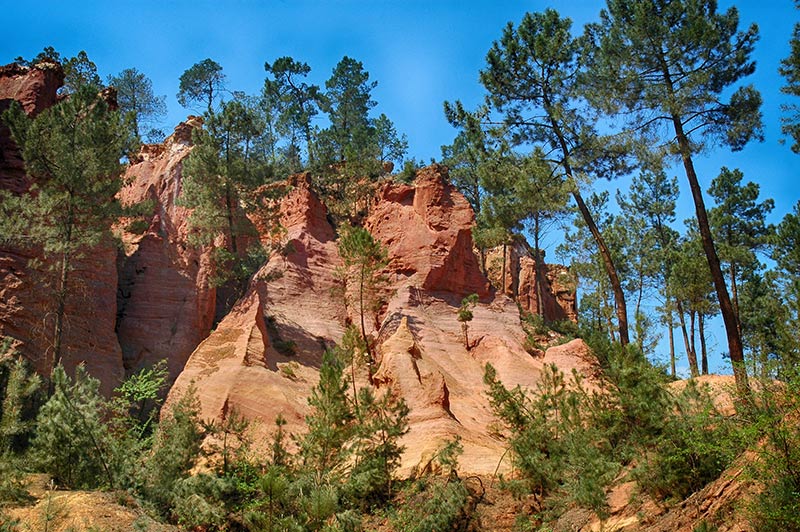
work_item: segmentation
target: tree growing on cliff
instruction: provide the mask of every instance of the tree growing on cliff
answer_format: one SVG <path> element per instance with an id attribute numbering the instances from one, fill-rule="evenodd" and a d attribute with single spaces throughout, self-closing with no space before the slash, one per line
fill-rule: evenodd
<path id="1" fill-rule="evenodd" d="M 150 141 L 158 140 L 159 133 L 154 127 L 158 120 L 166 116 L 166 109 L 165 96 L 155 96 L 152 87 L 152 82 L 146 75 L 134 68 L 128 68 L 113 76 L 108 77 L 108 85 L 115 88 L 117 92 L 117 102 L 120 112 L 129 118 L 132 125 L 134 135 L 137 139 L 142 138 L 140 126 L 151 126 L 145 135 Z"/>
<path id="2" fill-rule="evenodd" d="M 609 0 L 606 10 L 601 11 L 601 22 L 588 28 L 595 56 L 590 60 L 592 88 L 589 94 L 597 105 L 611 112 L 627 111 L 632 120 L 631 127 L 647 137 L 646 142 L 651 145 L 654 138 L 663 138 L 664 126 L 672 130 L 664 142 L 665 153 L 677 154 L 682 161 L 694 203 L 700 237 L 717 294 L 726 330 L 729 350 L 738 388 L 744 394 L 748 389 L 741 338 L 735 312 L 726 285 L 715 246 L 701 189 L 693 160 L 707 142 L 721 141 L 735 150 L 741 149 L 749 140 L 762 138 L 760 104 L 761 96 L 752 86 L 740 87 L 732 93 L 727 103 L 722 101 L 722 94 L 756 69 L 751 56 L 759 32 L 754 24 L 745 33 L 738 30 L 738 11 L 734 8 L 719 14 L 714 0 Z"/>
<path id="3" fill-rule="evenodd" d="M 472 310 L 478 303 L 478 294 L 471 294 L 463 299 L 458 310 L 457 319 L 461 323 L 462 331 L 464 336 L 465 348 L 469 351 L 472 346 L 470 345 L 468 333 L 469 322 L 473 320 L 473 314 Z"/>
<path id="4" fill-rule="evenodd" d="M 388 263 L 387 251 L 366 229 L 346 223 L 339 228 L 340 237 L 338 243 L 339 254 L 343 261 L 343 266 L 336 272 L 342 284 L 344 292 L 343 296 L 346 301 L 350 293 L 354 292 L 360 323 L 360 329 L 364 346 L 370 358 L 370 364 L 374 360 L 371 342 L 366 329 L 366 318 L 369 313 L 377 312 L 385 300 L 387 278 L 380 272 Z"/>
<path id="5" fill-rule="evenodd" d="M 265 80 L 263 93 L 265 101 L 269 101 L 276 113 L 276 128 L 278 133 L 287 139 L 288 144 L 285 148 L 285 156 L 289 163 L 289 171 L 299 171 L 302 167 L 300 139 L 304 140 L 306 147 L 306 157 L 310 166 L 315 159 L 313 144 L 314 139 L 311 121 L 318 113 L 322 96 L 317 85 L 309 84 L 304 80 L 312 70 L 307 64 L 286 56 L 277 59 L 272 63 L 266 62 L 264 66 L 267 73 L 273 77 Z"/>
<path id="6" fill-rule="evenodd" d="M 13 105 L 3 117 L 22 153 L 27 172 L 37 182 L 28 193 L 16 197 L 6 193 L 0 202 L 0 212 L 5 222 L 0 228 L 10 232 L 2 236 L 23 246 L 40 245 L 48 264 L 54 273 L 51 349 L 47 353 L 46 367 L 53 369 L 62 357 L 62 337 L 68 295 L 80 293 L 71 275 L 76 262 L 109 235 L 111 223 L 117 219 L 121 209 L 115 197 L 121 186 L 121 158 L 131 144 L 130 136 L 117 111 L 112 111 L 92 86 L 85 86 L 34 118 L 27 117 L 19 105 Z"/>
<path id="7" fill-rule="evenodd" d="M 222 72 L 222 66 L 208 58 L 195 64 L 184 72 L 181 76 L 177 96 L 178 102 L 185 107 L 189 107 L 195 104 L 206 104 L 207 114 L 212 114 L 215 99 L 217 99 L 224 88 L 225 76 Z"/>
<path id="8" fill-rule="evenodd" d="M 247 246 L 248 236 L 255 236 L 253 228 L 245 214 L 254 208 L 253 193 L 258 184 L 258 176 L 253 172 L 251 156 L 253 142 L 259 133 L 254 117 L 246 105 L 236 99 L 222 104 L 221 112 L 208 115 L 204 128 L 194 132 L 194 148 L 184 164 L 184 177 L 181 203 L 192 209 L 189 219 L 192 241 L 199 245 L 213 245 L 217 238 L 223 238 L 225 243 L 215 248 L 217 263 L 216 283 L 222 284 L 230 280 L 246 281 L 251 272 L 246 259 L 249 253 L 257 251 L 260 247 Z"/>

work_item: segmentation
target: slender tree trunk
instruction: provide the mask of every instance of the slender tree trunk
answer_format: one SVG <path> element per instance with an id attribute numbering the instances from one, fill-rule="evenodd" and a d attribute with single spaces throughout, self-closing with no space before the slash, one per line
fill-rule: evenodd
<path id="1" fill-rule="evenodd" d="M 619 341 L 624 347 L 630 343 L 629 337 L 627 314 L 624 292 L 609 250 L 586 205 L 581 195 L 577 189 L 577 185 L 574 184 L 572 194 L 587 226 L 592 234 L 600 252 L 604 267 L 611 283 L 615 301 L 615 307 L 619 328 Z"/>
<path id="2" fill-rule="evenodd" d="M 622 289 L 620 280 L 610 252 L 585 203 L 579 191 L 578 186 L 574 178 L 570 162 L 570 156 L 571 152 L 563 133 L 560 124 L 556 119 L 557 114 L 553 110 L 549 95 L 546 92 L 543 96 L 543 105 L 548 117 L 554 134 L 557 138 L 562 155 L 562 164 L 567 178 L 572 186 L 572 193 L 580 212 L 596 243 L 600 252 L 605 269 L 611 283 L 615 300 L 615 307 L 619 328 L 619 340 L 623 347 L 629 345 L 629 338 L 627 314 L 624 291 Z"/>
<path id="3" fill-rule="evenodd" d="M 669 350 L 669 354 L 671 375 L 674 379 L 676 376 L 676 360 L 675 356 L 674 333 L 674 326 L 671 309 L 668 314 L 668 328 Z"/>
<path id="4" fill-rule="evenodd" d="M 690 321 L 690 334 L 691 350 L 695 357 L 696 358 L 696 322 L 696 312 L 690 309 L 689 313 Z M 696 372 L 691 375 L 695 377 L 698 372 Z"/>
<path id="5" fill-rule="evenodd" d="M 709 371 L 706 344 L 704 321 L 704 315 L 701 311 L 698 315 L 698 319 L 699 335 L 701 347 L 701 373 L 704 375 L 708 375 Z"/>
<path id="6" fill-rule="evenodd" d="M 690 368 L 690 373 L 692 377 L 697 376 L 697 361 L 695 353 L 692 346 L 693 339 L 691 343 L 689 337 L 687 330 L 685 316 L 682 303 L 678 300 L 676 300 L 677 312 L 679 317 L 679 321 L 683 337 L 687 358 Z"/>
<path id="7" fill-rule="evenodd" d="M 56 293 L 56 307 L 54 329 L 53 352 L 53 359 L 48 369 L 52 374 L 52 370 L 61 363 L 62 358 L 61 354 L 62 348 L 63 326 L 67 294 L 67 287 L 69 266 L 70 260 L 68 251 L 62 254 L 59 276 L 59 284 Z"/>
<path id="8" fill-rule="evenodd" d="M 730 358 L 733 368 L 737 389 L 741 395 L 749 395 L 749 388 L 746 369 L 744 362 L 743 347 L 736 313 L 728 293 L 715 247 L 701 190 L 691 156 L 691 147 L 689 141 L 684 132 L 680 117 L 673 115 L 673 121 L 679 148 L 694 202 L 699 231 L 717 296 L 726 331 Z"/>
<path id="9" fill-rule="evenodd" d="M 237 242 L 234 225 L 234 208 L 230 186 L 226 184 L 226 193 L 225 197 L 228 228 L 231 240 L 232 255 L 237 256 L 238 251 L 237 246 Z"/>
<path id="10" fill-rule="evenodd" d="M 52 373 L 53 368 L 61 363 L 62 353 L 63 321 L 64 322 L 66 302 L 68 291 L 68 278 L 71 265 L 71 250 L 74 225 L 74 216 L 72 199 L 72 195 L 70 194 L 66 218 L 64 240 L 64 251 L 62 252 L 59 276 L 59 282 L 56 294 L 56 309 L 54 329 L 53 350 L 53 358 L 52 363 L 48 369 Z M 51 382 L 50 393 L 53 393 Z"/>
<path id="11" fill-rule="evenodd" d="M 731 300 L 735 314 L 737 326 L 740 337 L 742 333 L 741 322 L 739 309 L 738 294 L 738 289 L 736 280 L 737 276 L 736 267 L 732 260 L 729 269 L 731 280 Z"/>

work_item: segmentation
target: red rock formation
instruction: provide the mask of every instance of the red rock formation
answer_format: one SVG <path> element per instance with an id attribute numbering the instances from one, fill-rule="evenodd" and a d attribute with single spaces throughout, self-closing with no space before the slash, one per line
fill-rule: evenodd
<path id="1" fill-rule="evenodd" d="M 332 227 L 327 220 L 325 207 L 310 187 L 308 175 L 292 177 L 288 183 L 289 190 L 280 205 L 281 224 L 285 231 L 282 245 L 256 275 L 247 294 L 192 355 L 170 392 L 169 402 L 186 392 L 192 382 L 196 383 L 203 415 L 212 418 L 221 418 L 232 409 L 251 419 L 260 420 L 259 428 L 268 433 L 279 412 L 287 421 L 287 430 L 294 433 L 303 430 L 307 396 L 318 378 L 318 369 L 324 349 L 340 339 L 343 331 L 343 307 L 331 294 L 335 284 L 334 270 L 340 264 Z M 257 329 L 260 335 L 258 351 L 251 341 L 246 348 L 245 338 L 253 338 Z"/>
<path id="2" fill-rule="evenodd" d="M 489 287 L 486 278 L 481 274 L 477 260 L 472 249 L 471 229 L 474 222 L 474 215 L 467 200 L 447 182 L 447 168 L 440 165 L 433 165 L 420 170 L 413 185 L 389 182 L 378 192 L 376 200 L 365 223 L 365 227 L 388 248 L 390 260 L 389 271 L 399 277 L 405 278 L 404 283 L 432 292 L 442 291 L 464 296 L 475 292 L 481 297 L 487 296 Z"/>
<path id="3" fill-rule="evenodd" d="M 137 159 L 126 171 L 125 178 L 129 183 L 119 194 L 121 202 L 128 205 L 148 200 L 153 203 L 151 215 L 146 216 L 147 229 L 139 234 L 123 231 L 124 253 L 119 262 L 118 318 L 117 329 L 126 368 L 129 372 L 167 358 L 171 377 L 177 377 L 191 353 L 208 334 L 214 319 L 215 291 L 209 284 L 211 269 L 209 254 L 188 243 L 188 210 L 176 204 L 180 194 L 183 161 L 191 151 L 191 131 L 202 122 L 191 116 L 188 121 L 176 127 L 175 132 L 161 144 L 143 146 Z"/>
<path id="4" fill-rule="evenodd" d="M 474 217 L 465 199 L 445 182 L 442 168 L 436 166 L 423 170 L 414 185 L 388 184 L 380 190 L 365 225 L 389 249 L 393 293 L 376 323 L 370 319 L 370 331 L 377 340 L 374 381 L 379 393 L 389 389 L 405 399 L 410 407 L 410 431 L 404 438 L 403 475 L 427 470 L 443 442 L 459 435 L 465 451 L 460 460 L 463 471 L 490 474 L 498 467 L 508 471 L 509 463 L 502 460 L 506 443 L 494 436 L 490 428 L 496 422 L 488 403 L 482 379 L 486 362 L 491 362 L 506 385 L 535 386 L 544 365 L 552 360 L 568 371 L 574 367 L 591 374 L 580 345 L 573 345 L 576 354 L 571 357 L 569 345 L 543 358 L 532 357 L 523 349 L 525 338 L 516 304 L 506 296 L 490 294 L 471 249 L 470 225 Z M 256 429 L 263 436 L 272 431 L 275 417 L 281 413 L 287 420 L 288 432 L 303 431 L 309 393 L 316 383 L 323 347 L 339 340 L 343 331 L 343 305 L 333 293 L 335 268 L 341 263 L 324 206 L 310 189 L 307 175 L 292 179 L 289 192 L 281 205 L 282 223 L 285 228 L 285 244 L 256 275 L 247 296 L 192 355 L 169 395 L 172 402 L 195 383 L 205 417 L 222 418 L 233 409 L 259 422 Z M 456 312 L 463 296 L 476 291 L 485 298 L 476 306 L 468 332 L 476 345 L 467 351 Z M 359 386 L 368 386 L 366 367 L 357 371 Z"/>
<path id="5" fill-rule="evenodd" d="M 116 302 L 116 247 L 108 241 L 73 261 L 74 268 L 69 277 L 69 294 L 66 305 L 62 340 L 63 344 L 62 361 L 69 372 L 79 363 L 84 363 L 91 374 L 101 378 L 103 392 L 108 393 L 119 383 L 123 375 L 120 348 L 114 333 Z M 31 259 L 41 259 L 37 249 L 21 249 L 0 243 L 0 335 L 11 337 L 19 353 L 31 361 L 39 372 L 49 374 L 48 360 L 52 354 L 54 301 L 52 287 L 53 276 L 46 263 L 33 267 L 28 266 Z M 9 106 L 12 100 L 18 100 L 27 114 L 33 115 L 55 103 L 57 90 L 63 81 L 63 73 L 58 65 L 43 63 L 31 68 L 12 65 L 0 68 L 0 112 Z M 18 148 L 11 140 L 7 129 L 0 126 L 0 188 L 21 194 L 30 186 Z"/>
<path id="6" fill-rule="evenodd" d="M 537 261 L 532 255 L 522 236 L 518 236 L 518 241 L 505 247 L 505 262 L 503 256 L 504 251 L 502 246 L 489 250 L 486 254 L 486 267 L 488 276 L 494 286 L 500 288 L 505 280 L 505 286 L 501 289 L 504 293 L 518 302 L 522 309 L 533 314 L 540 314 L 549 322 L 565 320 L 577 322 L 577 307 L 574 277 L 566 266 L 555 264 L 542 264 L 537 273 Z M 541 292 L 537 293 L 539 280 L 542 280 Z M 505 276 L 503 276 L 503 267 L 505 263 Z"/>
<path id="7" fill-rule="evenodd" d="M 41 63 L 30 68 L 12 64 L 0 67 L 0 114 L 7 110 L 13 101 L 19 102 L 25 112 L 31 117 L 56 103 L 58 88 L 63 84 L 64 74 L 60 66 L 53 63 Z M 30 182 L 25 175 L 24 164 L 17 147 L 11 138 L 7 127 L 0 121 L 0 189 L 20 193 L 28 189 Z"/>

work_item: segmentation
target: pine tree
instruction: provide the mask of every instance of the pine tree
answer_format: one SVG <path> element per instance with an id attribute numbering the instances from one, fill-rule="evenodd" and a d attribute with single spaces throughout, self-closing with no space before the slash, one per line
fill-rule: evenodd
<path id="1" fill-rule="evenodd" d="M 214 108 L 214 103 L 224 88 L 226 76 L 222 73 L 222 68 L 218 63 L 208 58 L 195 64 L 184 72 L 181 76 L 177 96 L 178 102 L 184 107 L 189 107 L 195 104 L 205 104 L 207 113 L 212 115 Z"/>
<path id="2" fill-rule="evenodd" d="M 718 14 L 715 0 L 609 0 L 607 9 L 601 12 L 601 23 L 588 27 L 593 53 L 589 78 L 592 82 L 590 94 L 595 104 L 611 112 L 627 109 L 632 120 L 631 125 L 652 143 L 665 125 L 673 131 L 665 142 L 665 152 L 680 155 L 694 202 L 699 232 L 719 302 L 727 334 L 729 351 L 739 392 L 747 393 L 748 387 L 741 340 L 734 309 L 728 293 L 713 240 L 702 192 L 694 165 L 694 157 L 706 143 L 720 140 L 735 150 L 741 149 L 749 140 L 762 138 L 759 93 L 751 86 L 736 88 L 727 104 L 721 101 L 721 94 L 756 69 L 751 54 L 758 35 L 755 24 L 745 32 L 738 31 L 738 11 L 734 8 Z"/>
<path id="3" fill-rule="evenodd" d="M 60 362 L 62 354 L 62 338 L 67 296 L 78 292 L 71 275 L 75 262 L 110 234 L 110 227 L 121 211 L 115 196 L 121 187 L 121 158 L 129 148 L 131 140 L 118 112 L 110 109 L 108 104 L 96 94 L 95 87 L 83 86 L 67 98 L 33 118 L 27 117 L 19 105 L 14 104 L 4 116 L 15 142 L 20 146 L 27 172 L 37 182 L 28 193 L 16 197 L 4 192 L 0 207 L 4 223 L 0 223 L 3 238 L 23 246 L 40 245 L 55 274 L 54 287 L 52 349 L 48 350 L 47 367 L 52 368 Z"/>
<path id="4" fill-rule="evenodd" d="M 347 460 L 351 451 L 348 443 L 353 437 L 355 417 L 347 395 L 348 382 L 344 378 L 344 364 L 333 351 L 328 351 L 323 355 L 319 381 L 312 391 L 308 401 L 311 411 L 306 418 L 308 433 L 300 439 L 299 444 L 302 467 L 312 475 L 314 487 L 319 488 L 326 484 L 338 485 L 347 472 Z"/>
<path id="5" fill-rule="evenodd" d="M 108 85 L 115 88 L 117 92 L 117 103 L 122 114 L 130 119 L 135 137 L 140 140 L 144 132 L 151 142 L 157 137 L 162 136 L 153 126 L 166 115 L 166 109 L 165 96 L 155 96 L 152 87 L 152 82 L 146 75 L 134 68 L 128 68 L 113 76 L 109 76 L 107 81 Z M 140 127 L 148 125 L 152 127 L 146 132 L 140 131 Z"/>
<path id="6" fill-rule="evenodd" d="M 549 9 L 541 13 L 526 14 L 518 27 L 508 24 L 500 40 L 494 43 L 487 56 L 487 68 L 481 72 L 481 81 L 490 93 L 490 100 L 497 109 L 505 114 L 505 123 L 512 128 L 514 144 L 537 144 L 562 174 L 584 220 L 598 247 L 614 296 L 620 343 L 629 344 L 627 309 L 624 294 L 615 263 L 602 235 L 580 192 L 579 177 L 610 177 L 623 168 L 623 150 L 616 148 L 612 139 L 601 137 L 594 128 L 590 111 L 582 102 L 581 86 L 578 82 L 582 66 L 583 39 L 571 36 L 571 20 L 561 18 L 555 10 Z"/>
<path id="7" fill-rule="evenodd" d="M 184 164 L 184 176 L 181 203 L 192 209 L 189 219 L 192 241 L 199 245 L 213 245 L 218 238 L 224 239 L 224 244 L 215 248 L 215 255 L 217 266 L 214 282 L 221 285 L 231 280 L 243 286 L 256 266 L 260 250 L 252 225 L 245 216 L 257 206 L 254 191 L 261 182 L 252 158 L 252 146 L 259 134 L 258 123 L 250 109 L 237 99 L 222 104 L 221 112 L 208 115 L 203 129 L 194 131 L 194 148 Z M 257 261 L 252 264 L 247 260 L 253 253 Z M 249 247 L 248 242 L 256 242 Z"/>
<path id="8" fill-rule="evenodd" d="M 102 80 L 98 74 L 95 63 L 91 61 L 85 51 L 81 50 L 77 56 L 65 60 L 62 65 L 65 75 L 64 84 L 59 90 L 59 94 L 72 94 L 78 92 L 81 88 L 86 87 L 95 93 L 99 91 L 103 88 Z"/>
<path id="9" fill-rule="evenodd" d="M 63 367 L 59 365 L 54 368 L 51 377 L 55 392 L 40 410 L 36 422 L 36 434 L 31 443 L 31 453 L 37 466 L 52 476 L 57 484 L 73 488 L 95 488 L 104 484 L 112 489 L 116 486 L 111 464 L 110 439 L 108 429 L 104 422 L 106 404 L 99 393 L 99 381 L 89 376 L 82 364 L 77 367 L 74 381 L 68 377 Z"/>
<path id="10" fill-rule="evenodd" d="M 786 78 L 787 84 L 780 89 L 784 93 L 793 96 L 800 96 L 800 23 L 796 23 L 794 27 L 792 35 L 789 42 L 790 46 L 790 52 L 789 56 L 783 59 L 779 69 L 779 73 Z M 784 134 L 790 136 L 793 141 L 791 148 L 793 152 L 800 153 L 800 111 L 795 103 L 783 107 L 784 112 L 788 114 L 782 118 L 782 130 Z M 796 7 L 800 8 L 800 3 L 796 2 Z"/>
<path id="11" fill-rule="evenodd" d="M 290 171 L 295 172 L 302 168 L 300 138 L 305 141 L 308 164 L 312 165 L 315 159 L 313 145 L 314 138 L 310 121 L 318 114 L 322 96 L 318 86 L 302 81 L 307 77 L 311 70 L 307 64 L 286 56 L 278 59 L 272 63 L 266 62 L 264 66 L 267 73 L 272 75 L 272 79 L 266 78 L 264 88 L 264 96 L 268 96 L 277 114 L 276 129 L 279 134 L 288 139 L 286 150 Z"/>
<path id="12" fill-rule="evenodd" d="M 740 313 L 738 290 L 739 276 L 760 269 L 760 263 L 756 256 L 756 252 L 765 249 L 770 235 L 773 229 L 766 221 L 766 217 L 774 208 L 774 201 L 770 199 L 758 203 L 759 185 L 750 181 L 742 186 L 743 175 L 740 170 L 723 167 L 720 173 L 711 183 L 708 192 L 717 204 L 709 211 L 709 218 L 721 262 L 727 266 L 730 284 L 731 301 L 738 321 Z"/>
<path id="13" fill-rule="evenodd" d="M 371 365 L 374 360 L 371 341 L 367 333 L 366 320 L 369 313 L 376 313 L 385 300 L 386 292 L 386 277 L 380 272 L 388 263 L 387 251 L 366 229 L 345 223 L 339 229 L 340 237 L 338 243 L 339 254 L 343 261 L 343 267 L 336 273 L 344 287 L 344 299 L 348 298 L 350 293 L 354 291 L 360 325 L 360 329 L 363 343 L 369 357 Z"/>

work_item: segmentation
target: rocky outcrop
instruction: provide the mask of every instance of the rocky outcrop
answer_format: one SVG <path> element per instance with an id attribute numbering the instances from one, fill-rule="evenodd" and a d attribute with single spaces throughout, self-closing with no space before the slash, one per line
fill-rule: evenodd
<path id="1" fill-rule="evenodd" d="M 364 226 L 387 247 L 391 261 L 387 270 L 396 276 L 398 284 L 411 285 L 430 292 L 446 292 L 462 296 L 477 293 L 481 298 L 489 294 L 489 283 L 481 273 L 477 259 L 472 249 L 471 229 L 474 222 L 474 215 L 467 200 L 447 182 L 447 168 L 440 165 L 432 165 L 419 171 L 414 184 L 387 183 L 378 193 Z"/>
<path id="2" fill-rule="evenodd" d="M 116 245 L 108 241 L 74 259 L 69 277 L 62 340 L 62 361 L 68 372 L 81 363 L 85 364 L 89 373 L 101 379 L 103 392 L 109 393 L 120 381 L 123 376 L 120 348 L 114 331 L 117 277 L 116 266 Z M 53 294 L 55 280 L 51 264 L 42 260 L 40 249 L 23 248 L 0 242 L 0 335 L 11 337 L 18 353 L 28 359 L 40 373 L 49 374 L 52 357 L 55 300 Z M 33 116 L 56 102 L 56 91 L 63 81 L 63 73 L 57 65 L 43 63 L 30 68 L 11 65 L 0 68 L 0 110 L 9 106 L 12 100 L 19 101 L 26 113 Z M 10 138 L 8 130 L 0 126 L 0 187 L 18 195 L 30 187 L 19 150 Z"/>
<path id="3" fill-rule="evenodd" d="M 409 432 L 401 441 L 406 448 L 401 471 L 408 475 L 428 470 L 442 444 L 458 435 L 465 451 L 459 461 L 464 471 L 489 474 L 511 466 L 503 458 L 506 444 L 490 428 L 495 421 L 482 382 L 485 364 L 490 362 L 507 386 L 535 387 L 545 364 L 554 363 L 592 375 L 594 370 L 585 364 L 583 348 L 578 344 L 562 346 L 560 351 L 537 359 L 524 350 L 525 337 L 515 302 L 508 297 L 490 292 L 472 251 L 471 226 L 474 217 L 465 199 L 447 184 L 443 167 L 433 166 L 422 170 L 413 185 L 390 183 L 380 188 L 364 226 L 388 249 L 389 264 L 385 272 L 392 286 L 380 311 L 365 322 L 376 344 L 372 383 L 380 393 L 390 389 L 410 405 Z M 347 317 L 336 290 L 335 270 L 340 264 L 334 233 L 323 204 L 311 189 L 307 176 L 297 176 L 288 183 L 289 190 L 280 207 L 284 239 L 251 283 L 248 293 L 191 356 L 169 396 L 171 402 L 195 385 L 204 417 L 222 419 L 234 410 L 256 421 L 256 439 L 265 440 L 279 413 L 288 421 L 285 430 L 296 433 L 305 430 L 304 417 L 308 412 L 307 399 L 316 381 L 323 351 L 341 338 Z M 470 349 L 466 347 L 457 313 L 462 297 L 477 292 L 482 298 L 469 325 Z M 359 386 L 370 386 L 367 367 L 357 368 Z"/>
<path id="4" fill-rule="evenodd" d="M 504 248 L 500 246 L 486 252 L 485 261 L 487 274 L 493 285 L 517 301 L 522 309 L 533 314 L 541 314 L 547 322 L 566 320 L 577 322 L 576 279 L 566 266 L 555 264 L 538 263 L 523 237 L 518 235 L 516 241 Z"/>
<path id="5" fill-rule="evenodd" d="M 63 84 L 64 74 L 60 66 L 53 63 L 41 63 L 33 67 L 25 67 L 15 64 L 11 64 L 0 67 L 0 114 L 6 111 L 14 100 L 18 102 L 29 116 L 33 116 L 56 103 L 58 88 Z M 31 183 L 25 174 L 24 163 L 17 147 L 11 138 L 7 126 L 0 120 L 0 190 L 8 190 L 15 193 L 21 193 L 28 189 Z"/>
<path id="6" fill-rule="evenodd" d="M 126 370 L 130 372 L 166 359 L 173 379 L 179 374 L 191 353 L 208 334 L 214 321 L 215 303 L 215 289 L 209 284 L 212 268 L 209 253 L 189 244 L 188 210 L 177 203 L 181 190 L 183 160 L 191 153 L 191 131 L 202 123 L 199 118 L 192 117 L 177 127 L 174 133 L 161 144 L 143 146 L 135 162 L 128 168 L 124 177 L 129 184 L 121 190 L 119 196 L 122 204 L 129 205 L 151 202 L 151 210 L 125 227 L 122 233 L 124 251 L 119 258 L 119 276 L 117 330 Z"/>
<path id="7" fill-rule="evenodd" d="M 208 418 L 224 418 L 232 409 L 247 417 L 259 421 L 257 431 L 269 432 L 277 415 L 281 414 L 287 422 L 286 431 L 297 432 L 303 430 L 307 408 L 306 399 L 316 382 L 323 352 L 341 338 L 344 318 L 342 305 L 332 295 L 335 268 L 340 264 L 333 229 L 327 219 L 325 207 L 311 188 L 308 175 L 301 175 L 289 179 L 287 193 L 280 204 L 280 223 L 284 230 L 281 245 L 254 277 L 247 295 L 240 300 L 231 312 L 192 354 L 170 392 L 168 402 L 182 396 L 194 382 L 201 403 L 202 415 Z"/>

